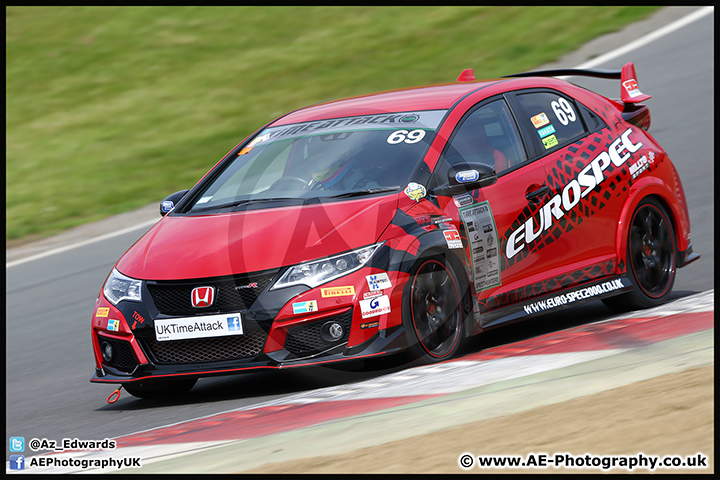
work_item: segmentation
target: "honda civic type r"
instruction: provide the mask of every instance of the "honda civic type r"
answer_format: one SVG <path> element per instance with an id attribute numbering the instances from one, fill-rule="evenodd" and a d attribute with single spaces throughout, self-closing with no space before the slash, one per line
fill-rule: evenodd
<path id="1" fill-rule="evenodd" d="M 321 104 L 291 112 L 265 125 L 233 149 L 192 188 L 170 195 L 160 206 L 162 218 L 119 259 L 100 292 L 92 320 L 92 338 L 96 367 L 91 382 L 119 383 L 134 396 L 147 397 L 188 391 L 199 377 L 345 361 L 407 351 L 429 362 L 451 359 L 465 338 L 490 328 L 598 299 L 617 310 L 649 307 L 668 300 L 677 270 L 700 257 L 692 251 L 688 210 L 680 179 L 667 154 L 648 132 L 651 118 L 631 62 L 619 70 L 561 70 L 523 73 L 479 82 L 469 68 L 455 82 L 374 94 Z M 554 76 L 581 75 L 620 80 L 620 100 L 611 100 Z"/>

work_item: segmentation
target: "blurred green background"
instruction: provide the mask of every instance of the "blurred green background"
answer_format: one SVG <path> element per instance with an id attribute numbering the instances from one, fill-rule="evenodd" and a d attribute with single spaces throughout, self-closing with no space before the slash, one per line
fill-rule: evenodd
<path id="1" fill-rule="evenodd" d="M 132 7 L 6 7 L 6 245 L 13 245 L 162 200 L 169 193 L 192 186 L 218 160 L 253 131 L 279 115 L 310 104 L 383 90 L 454 81 L 463 68 L 473 68 L 480 79 L 528 70 L 554 60 L 589 40 L 647 16 L 659 7 Z"/>

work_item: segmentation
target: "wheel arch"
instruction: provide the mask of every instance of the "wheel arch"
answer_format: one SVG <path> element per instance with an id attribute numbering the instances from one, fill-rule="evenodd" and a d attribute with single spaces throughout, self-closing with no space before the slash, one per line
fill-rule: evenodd
<path id="1" fill-rule="evenodd" d="M 655 178 L 648 178 L 633 185 L 626 201 L 622 208 L 617 225 L 615 241 L 617 258 L 627 267 L 627 248 L 629 223 L 636 208 L 645 198 L 654 198 L 662 205 L 669 214 L 676 245 L 678 251 L 686 249 L 689 243 L 678 230 L 681 224 L 680 219 L 682 215 L 671 191 L 665 183 Z M 625 269 L 619 269 L 617 273 L 624 273 Z"/>

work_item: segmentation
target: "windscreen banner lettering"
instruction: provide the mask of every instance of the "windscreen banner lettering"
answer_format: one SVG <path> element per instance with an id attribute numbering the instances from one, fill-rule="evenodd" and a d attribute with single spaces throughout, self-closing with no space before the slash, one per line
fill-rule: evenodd
<path id="1" fill-rule="evenodd" d="M 436 130 L 447 110 L 432 110 L 404 113 L 396 113 L 350 117 L 316 121 L 270 128 L 266 129 L 261 136 L 263 139 L 260 143 L 270 142 L 293 137 L 362 130 L 375 129 L 396 129 L 400 127 L 410 130 L 419 129 Z"/>
<path id="2" fill-rule="evenodd" d="M 551 228 L 554 222 L 560 220 L 565 214 L 578 205 L 581 199 L 585 197 L 597 186 L 603 183 L 605 179 L 604 171 L 611 165 L 618 167 L 622 166 L 629 158 L 643 146 L 642 142 L 635 143 L 630 139 L 633 130 L 629 128 L 613 141 L 607 150 L 602 152 L 591 161 L 577 176 L 564 187 L 562 192 L 557 194 L 543 205 L 538 215 L 530 218 L 509 236 L 505 252 L 508 259 L 512 258 L 543 233 Z"/>

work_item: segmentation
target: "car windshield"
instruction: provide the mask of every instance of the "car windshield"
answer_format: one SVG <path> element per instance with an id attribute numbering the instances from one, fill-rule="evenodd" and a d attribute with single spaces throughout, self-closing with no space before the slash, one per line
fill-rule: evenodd
<path id="1" fill-rule="evenodd" d="M 410 175 L 427 150 L 446 110 L 390 113 L 329 119 L 267 128 L 242 147 L 230 153 L 232 160 L 225 164 L 221 173 L 205 186 L 188 211 L 205 213 L 252 204 L 273 205 L 284 205 L 318 199 L 347 198 L 357 196 L 397 191 L 406 184 Z"/>

